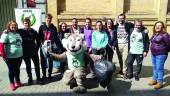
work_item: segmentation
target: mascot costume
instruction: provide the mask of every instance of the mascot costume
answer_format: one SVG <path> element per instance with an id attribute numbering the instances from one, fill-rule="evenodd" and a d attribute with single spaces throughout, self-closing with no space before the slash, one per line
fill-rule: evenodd
<path id="1" fill-rule="evenodd" d="M 98 60 L 102 58 L 102 56 L 101 55 L 87 54 L 86 51 L 87 50 L 84 39 L 84 35 L 80 34 L 75 34 L 68 33 L 64 35 L 66 36 L 65 37 L 62 41 L 63 45 L 67 51 L 61 54 L 49 53 L 49 58 L 54 60 L 58 60 L 62 62 L 63 61 L 67 61 L 68 65 L 68 69 L 65 72 L 63 78 L 63 80 L 65 84 L 70 86 L 70 89 L 73 89 L 74 92 L 79 93 L 84 93 L 86 92 L 86 88 L 84 83 L 85 83 L 87 71 L 86 72 L 87 67 L 87 64 L 93 64 Z"/>

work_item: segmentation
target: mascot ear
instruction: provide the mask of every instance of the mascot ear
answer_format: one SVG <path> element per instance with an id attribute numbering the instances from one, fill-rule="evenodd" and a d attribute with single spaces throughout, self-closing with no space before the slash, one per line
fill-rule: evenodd
<path id="1" fill-rule="evenodd" d="M 72 34 L 70 33 L 65 33 L 64 35 L 64 39 L 65 37 L 66 39 Z"/>
<path id="2" fill-rule="evenodd" d="M 62 44 L 64 48 L 67 48 L 67 39 L 65 38 L 62 39 Z"/>
<path id="3" fill-rule="evenodd" d="M 84 34 L 78 34 L 78 37 L 79 35 L 82 39 L 82 42 L 84 50 L 87 50 L 87 45 L 85 41 L 85 37 Z"/>

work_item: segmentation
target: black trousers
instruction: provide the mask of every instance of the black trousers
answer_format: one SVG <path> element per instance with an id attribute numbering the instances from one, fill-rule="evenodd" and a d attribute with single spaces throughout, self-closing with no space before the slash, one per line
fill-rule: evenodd
<path id="1" fill-rule="evenodd" d="M 93 48 L 92 50 L 92 54 L 101 55 L 105 58 L 103 59 L 107 59 L 107 55 L 106 48 L 102 48 L 99 50 Z"/>
<path id="2" fill-rule="evenodd" d="M 46 68 L 48 68 L 48 76 L 51 77 L 53 66 L 53 62 L 54 61 L 50 60 L 44 56 L 42 49 L 40 49 L 40 53 L 41 65 L 42 69 L 43 77 L 46 77 Z M 48 61 L 48 65 L 47 63 Z"/>
<path id="3" fill-rule="evenodd" d="M 129 53 L 127 59 L 127 66 L 128 64 L 127 73 L 128 71 L 127 75 L 130 77 L 133 77 L 133 64 L 136 59 L 137 64 L 135 74 L 136 76 L 140 76 L 139 75 L 141 71 L 143 59 L 143 54 L 133 54 Z"/>
<path id="4" fill-rule="evenodd" d="M 20 68 L 22 60 L 22 57 L 18 57 L 20 58 L 7 58 L 6 63 L 7 63 L 8 71 L 8 75 L 9 77 L 10 83 L 14 83 L 14 78 L 16 82 L 20 82 Z"/>
<path id="5" fill-rule="evenodd" d="M 107 53 L 107 57 L 108 61 L 112 62 L 114 52 L 113 49 L 108 46 L 106 48 Z"/>
<path id="6" fill-rule="evenodd" d="M 25 62 L 26 66 L 26 69 L 28 76 L 29 79 L 32 80 L 32 73 L 31 62 L 31 58 L 34 64 L 36 76 L 37 79 L 40 79 L 40 70 L 39 59 L 38 52 L 34 52 L 34 51 L 31 52 L 27 51 L 29 52 L 24 52 L 23 58 Z"/>

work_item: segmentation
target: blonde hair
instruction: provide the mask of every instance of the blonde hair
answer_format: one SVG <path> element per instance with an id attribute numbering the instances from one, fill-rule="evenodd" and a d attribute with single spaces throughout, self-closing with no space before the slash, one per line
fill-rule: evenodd
<path id="1" fill-rule="evenodd" d="M 12 20 L 13 21 L 9 21 L 6 26 L 7 33 L 8 32 L 12 31 L 10 28 L 11 24 L 14 23 L 16 24 L 16 28 L 18 29 L 18 23 L 17 25 L 16 21 Z"/>

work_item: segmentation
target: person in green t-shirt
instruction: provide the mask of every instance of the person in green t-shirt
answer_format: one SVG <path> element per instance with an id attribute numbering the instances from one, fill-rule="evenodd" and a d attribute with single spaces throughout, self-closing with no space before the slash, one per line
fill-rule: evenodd
<path id="1" fill-rule="evenodd" d="M 10 21 L 7 25 L 7 26 L 6 30 L 2 33 L 0 40 L 1 45 L 0 43 L 2 49 L 0 53 L 4 55 L 0 55 L 3 56 L 4 60 L 6 61 L 9 72 L 8 72 L 10 83 L 10 90 L 13 91 L 18 87 L 22 86 L 22 84 L 20 80 L 20 68 L 22 60 L 23 53 L 22 46 L 22 39 L 20 35 L 17 31 L 18 27 L 17 29 L 17 23 L 14 21 Z M 15 78 L 15 82 L 14 80 Z"/>
<path id="2" fill-rule="evenodd" d="M 103 30 L 103 25 L 101 21 L 97 21 L 96 24 L 96 29 L 92 34 L 92 53 L 98 55 L 103 55 L 106 59 L 106 47 L 108 43 L 108 37 L 107 33 Z"/>
<path id="3" fill-rule="evenodd" d="M 133 64 L 136 59 L 137 63 L 137 64 L 135 72 L 135 80 L 138 81 L 139 81 L 140 77 L 141 70 L 142 68 L 142 63 L 145 56 L 146 58 L 149 48 L 149 39 L 147 30 L 142 30 L 142 21 L 137 19 L 136 21 L 135 19 L 134 25 L 134 29 L 131 29 L 130 40 L 131 41 L 127 43 L 129 43 L 129 52 L 127 58 L 127 78 L 129 79 L 133 78 Z"/>

